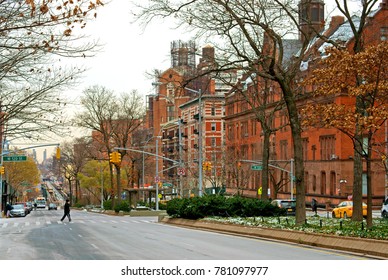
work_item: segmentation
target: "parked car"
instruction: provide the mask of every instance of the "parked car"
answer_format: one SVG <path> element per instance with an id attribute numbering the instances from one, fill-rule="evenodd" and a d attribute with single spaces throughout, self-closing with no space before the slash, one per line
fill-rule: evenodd
<path id="1" fill-rule="evenodd" d="M 381 216 L 384 218 L 388 218 L 388 196 L 383 203 L 382 205 L 381 212 Z"/>
<path id="2" fill-rule="evenodd" d="M 12 210 L 10 210 L 10 213 L 11 217 L 25 217 L 26 215 L 26 211 L 23 204 L 14 204 L 16 205 L 12 205 Z"/>
<path id="3" fill-rule="evenodd" d="M 352 217 L 353 211 L 353 201 L 343 201 L 336 206 L 332 211 L 332 217 L 335 218 L 348 218 Z M 367 205 L 364 203 L 362 203 L 363 213 L 363 217 L 366 217 L 367 215 Z"/>
<path id="4" fill-rule="evenodd" d="M 33 209 L 33 205 L 32 202 L 26 202 L 27 206 L 29 210 L 30 213 Z"/>
<path id="5" fill-rule="evenodd" d="M 57 205 L 54 203 L 50 203 L 48 207 L 48 210 L 57 210 Z"/>
<path id="6" fill-rule="evenodd" d="M 16 202 L 15 205 L 22 205 L 24 207 L 26 215 L 30 213 L 31 212 L 29 207 L 28 206 L 26 202 Z"/>
<path id="7" fill-rule="evenodd" d="M 276 199 L 271 201 L 271 204 L 280 208 L 282 208 L 286 210 L 286 215 L 295 215 L 296 207 L 296 200 L 294 199 Z"/>

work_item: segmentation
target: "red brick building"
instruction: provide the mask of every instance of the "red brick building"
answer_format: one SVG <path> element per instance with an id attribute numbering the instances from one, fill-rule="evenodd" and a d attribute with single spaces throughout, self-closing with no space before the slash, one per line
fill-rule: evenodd
<path id="1" fill-rule="evenodd" d="M 314 197 L 322 204 L 329 200 L 334 204 L 352 194 L 353 176 L 353 144 L 350 138 L 336 129 L 307 128 L 302 132 L 305 167 L 306 201 Z M 251 165 L 259 165 L 262 157 L 262 129 L 254 114 L 241 96 L 238 91 L 232 91 L 226 96 L 225 107 L 226 145 L 230 153 L 236 156 L 237 173 L 233 173 L 233 167 L 228 177 L 228 192 L 234 192 L 238 189 L 246 195 L 256 197 L 261 181 L 261 170 L 252 170 Z M 273 126 L 282 128 L 273 133 L 270 138 L 270 163 L 272 163 L 270 186 L 270 197 L 292 197 L 291 191 L 292 161 L 293 156 L 291 132 L 289 126 L 284 126 L 287 122 L 287 113 L 283 110 L 274 112 Z M 353 39 L 350 25 L 341 17 L 333 17 L 329 26 L 325 30 L 321 26 L 324 1 L 318 0 L 313 2 L 310 8 L 317 11 L 304 10 L 303 12 L 316 15 L 317 28 L 331 40 L 342 43 L 352 50 Z M 365 45 L 373 45 L 387 40 L 388 22 L 387 2 L 383 0 L 378 9 L 368 18 L 364 38 Z M 372 169 L 373 203 L 379 206 L 386 191 L 385 169 L 381 163 L 381 157 L 377 154 L 373 155 Z M 309 57 L 301 66 L 301 77 L 309 75 L 315 66 L 314 60 L 319 60 L 327 45 L 320 40 L 314 40 L 309 50 Z M 275 102 L 281 97 L 277 88 L 270 84 L 266 86 L 273 101 L 274 105 L 269 107 L 267 112 L 274 111 Z M 346 96 L 336 96 L 336 102 L 342 103 L 355 101 Z M 296 52 L 298 48 L 297 42 L 290 40 L 284 43 Z M 387 132 L 386 130 L 375 136 L 382 139 L 382 143 L 386 142 Z M 366 195 L 366 173 L 363 179 L 363 194 Z M 264 81 L 256 80 L 260 87 L 264 87 Z M 243 80 L 248 85 L 249 81 Z M 241 90 L 250 90 L 246 88 Z"/>
<path id="2" fill-rule="evenodd" d="M 173 192 L 184 196 L 197 195 L 201 188 L 204 193 L 208 187 L 218 188 L 226 183 L 222 176 L 223 163 L 224 135 L 223 116 L 224 94 L 231 88 L 213 77 L 209 70 L 213 67 L 215 59 L 214 54 L 213 46 L 203 46 L 200 60 L 196 64 L 196 45 L 192 42 L 186 42 L 176 41 L 171 44 L 171 56 L 172 60 L 171 67 L 158 75 L 155 94 L 147 97 L 147 113 L 146 122 L 152 133 L 153 143 L 160 138 L 162 143 L 158 152 L 163 158 L 158 161 L 159 171 L 158 176 L 163 185 L 173 186 Z M 211 169 L 205 170 L 199 168 L 200 162 L 212 165 Z M 230 78 L 232 82 L 236 81 L 236 73 L 224 73 Z M 146 183 L 153 180 L 151 176 L 147 176 Z M 199 120 L 199 111 L 201 111 L 201 120 Z M 162 194 L 166 196 L 162 188 Z M 199 187 L 201 181 L 203 186 Z"/>

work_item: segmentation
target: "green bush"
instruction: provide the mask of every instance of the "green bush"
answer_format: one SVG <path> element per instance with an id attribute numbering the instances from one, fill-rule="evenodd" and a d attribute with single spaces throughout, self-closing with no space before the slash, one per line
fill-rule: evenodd
<path id="1" fill-rule="evenodd" d="M 107 200 L 103 202 L 103 206 L 105 210 L 112 210 L 112 200 Z"/>
<path id="2" fill-rule="evenodd" d="M 129 203 L 126 201 L 121 201 L 121 203 L 120 204 L 116 203 L 116 205 L 114 206 L 114 210 L 117 214 L 119 211 L 130 212 L 131 209 Z"/>
<path id="3" fill-rule="evenodd" d="M 271 205 L 269 201 L 264 201 L 253 198 L 246 198 L 239 196 L 227 198 L 221 195 L 206 195 L 202 197 L 184 198 L 178 198 L 168 201 L 166 209 L 167 210 L 167 214 L 173 217 L 178 217 L 190 219 L 200 219 L 208 216 L 231 217 L 241 216 L 240 217 L 265 216 L 278 216 L 283 214 L 281 209 L 275 206 Z"/>

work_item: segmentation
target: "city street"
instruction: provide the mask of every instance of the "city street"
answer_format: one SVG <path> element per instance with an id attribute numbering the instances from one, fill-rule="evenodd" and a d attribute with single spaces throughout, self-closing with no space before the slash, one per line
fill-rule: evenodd
<path id="1" fill-rule="evenodd" d="M 158 217 L 145 217 L 111 216 L 83 211 L 71 210 L 72 222 L 59 222 L 63 214 L 62 210 L 46 210 L 40 209 L 23 218 L 0 219 L 0 259 L 7 260 L 165 260 L 273 260 L 343 260 L 366 259 L 354 255 L 304 246 L 298 246 L 280 242 L 248 238 L 171 226 L 156 222 Z"/>

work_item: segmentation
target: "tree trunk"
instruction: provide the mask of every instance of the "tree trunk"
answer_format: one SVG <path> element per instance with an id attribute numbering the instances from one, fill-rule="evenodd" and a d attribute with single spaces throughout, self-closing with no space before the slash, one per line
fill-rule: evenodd
<path id="1" fill-rule="evenodd" d="M 295 183 L 294 187 L 296 188 L 296 224 L 299 225 L 305 223 L 306 217 L 305 196 L 304 173 L 303 150 L 302 140 L 301 133 L 301 126 L 298 111 L 296 104 L 296 99 L 294 93 L 285 81 L 282 80 L 278 82 L 281 85 L 285 102 L 287 107 L 291 130 L 292 136 L 294 153 L 295 173 Z"/>
<path id="2" fill-rule="evenodd" d="M 367 165 L 367 220 L 366 218 L 367 223 L 367 227 L 370 228 L 373 226 L 372 217 L 372 180 L 371 171 L 372 173 L 371 166 L 371 162 L 372 148 L 371 144 L 372 134 L 370 133 L 368 137 L 368 144 Z"/>
<path id="3" fill-rule="evenodd" d="M 269 181 L 269 160 L 270 152 L 269 154 L 270 146 L 270 137 L 271 133 L 268 129 L 264 129 L 264 136 L 263 134 L 264 139 L 262 155 L 262 179 L 261 183 L 262 191 L 261 199 L 264 200 L 268 200 L 269 196 L 268 197 Z"/>
<path id="4" fill-rule="evenodd" d="M 117 189 L 117 201 L 119 205 L 121 202 L 121 195 L 122 191 L 121 184 L 121 179 L 120 177 L 121 169 L 119 165 L 115 165 L 116 169 L 117 177 L 116 175 Z"/>
<path id="5" fill-rule="evenodd" d="M 353 210 L 352 221 L 362 221 L 363 218 L 362 213 L 362 176 L 363 172 L 362 159 L 362 135 L 357 135 L 355 138 L 354 162 L 354 167 L 353 192 L 352 196 L 353 204 Z"/>

